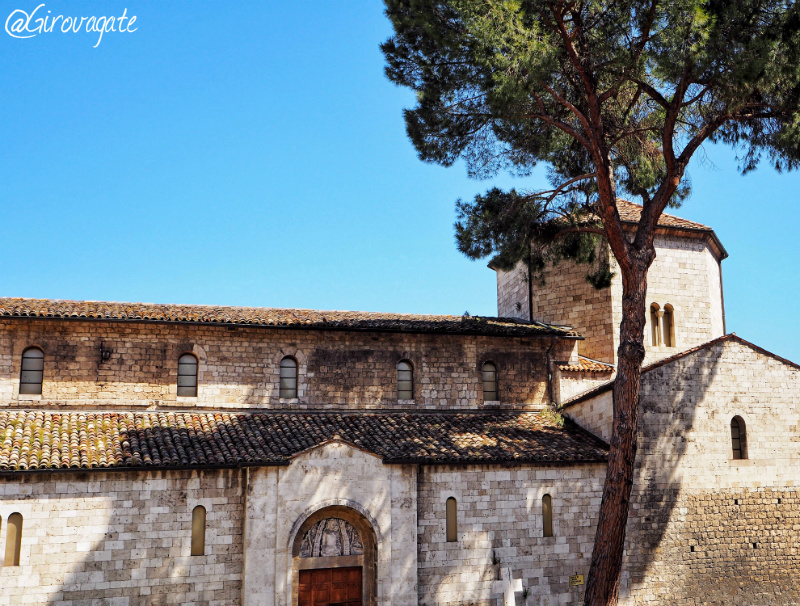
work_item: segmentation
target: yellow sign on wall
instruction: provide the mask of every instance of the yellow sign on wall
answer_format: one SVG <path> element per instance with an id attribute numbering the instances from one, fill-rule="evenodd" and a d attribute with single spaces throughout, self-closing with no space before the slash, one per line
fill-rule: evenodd
<path id="1" fill-rule="evenodd" d="M 576 586 L 583 585 L 584 583 L 584 579 L 583 575 L 573 575 L 569 577 L 569 586 Z"/>

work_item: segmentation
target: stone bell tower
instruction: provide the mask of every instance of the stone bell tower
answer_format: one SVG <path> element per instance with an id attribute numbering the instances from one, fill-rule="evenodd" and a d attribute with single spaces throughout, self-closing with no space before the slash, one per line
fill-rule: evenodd
<path id="1" fill-rule="evenodd" d="M 725 321 L 721 263 L 727 253 L 711 227 L 663 213 L 659 221 L 655 239 L 656 258 L 648 274 L 646 349 L 645 364 L 671 356 L 725 334 Z M 578 354 L 583 357 L 614 365 L 619 341 L 619 327 L 622 315 L 622 287 L 617 266 L 609 249 L 611 268 L 615 275 L 609 288 L 597 290 L 585 280 L 586 266 L 566 260 L 544 269 L 544 285 L 529 282 L 526 268 L 521 264 L 509 273 L 497 270 L 498 315 L 573 327 L 586 339 L 578 343 Z M 626 228 L 633 232 L 639 219 L 641 206 L 620 199 L 618 204 L 620 215 Z"/>

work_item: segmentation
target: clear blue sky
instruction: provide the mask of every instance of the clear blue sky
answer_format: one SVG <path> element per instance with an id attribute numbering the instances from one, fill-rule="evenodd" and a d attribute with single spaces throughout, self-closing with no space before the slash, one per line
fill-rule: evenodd
<path id="1" fill-rule="evenodd" d="M 504 176 L 485 182 L 469 181 L 462 165 L 446 169 L 420 162 L 406 137 L 401 112 L 413 102 L 412 95 L 385 80 L 379 45 L 391 32 L 378 0 L 307 2 L 260 1 L 108 2 L 48 2 L 38 15 L 95 16 L 136 15 L 135 33 L 106 33 L 96 49 L 97 34 L 41 34 L 29 39 L 14 39 L 0 30 L 0 201 L 4 226 L 0 238 L 0 295 L 12 296 L 410 312 L 496 314 L 494 273 L 481 262 L 471 262 L 455 251 L 452 226 L 456 198 L 469 198 L 495 184 L 533 188 L 542 182 L 540 173 L 523 181 Z M 800 361 L 800 329 L 796 320 L 800 175 L 779 175 L 766 165 L 747 177 L 738 176 L 733 152 L 708 145 L 690 170 L 695 194 L 677 214 L 713 226 L 731 255 L 723 264 L 728 330 L 786 357 Z M 0 0 L 2 24 L 15 8 L 31 12 L 40 1 Z"/>

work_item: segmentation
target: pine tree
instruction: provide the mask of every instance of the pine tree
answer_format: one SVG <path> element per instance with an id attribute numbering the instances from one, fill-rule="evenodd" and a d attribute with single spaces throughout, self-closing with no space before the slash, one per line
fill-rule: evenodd
<path id="1" fill-rule="evenodd" d="M 503 169 L 525 176 L 539 163 L 546 165 L 552 186 L 544 191 L 491 190 L 469 202 L 457 202 L 456 238 L 459 249 L 471 258 L 493 257 L 497 268 L 507 269 L 522 261 L 535 273 L 545 262 L 569 257 L 589 264 L 588 276 L 597 288 L 609 285 L 608 267 L 595 254 L 598 238 L 605 238 L 618 264 L 623 291 L 617 374 L 613 393 L 614 416 L 608 466 L 584 603 L 593 606 L 616 604 L 636 450 L 639 385 L 644 354 L 645 298 L 648 270 L 655 257 L 654 236 L 657 221 L 667 206 L 678 206 L 691 192 L 685 171 L 694 153 L 706 141 L 729 144 L 738 151 L 742 173 L 753 170 L 764 157 L 778 170 L 796 169 L 800 160 L 800 12 L 794 2 L 774 0 L 582 0 L 384 0 L 395 34 L 382 45 L 388 78 L 417 92 L 417 105 L 404 111 L 407 131 L 422 160 L 448 166 L 462 158 L 471 177 L 488 177 Z M 643 212 L 634 233 L 624 231 L 617 208 L 618 195 L 641 202 Z"/>

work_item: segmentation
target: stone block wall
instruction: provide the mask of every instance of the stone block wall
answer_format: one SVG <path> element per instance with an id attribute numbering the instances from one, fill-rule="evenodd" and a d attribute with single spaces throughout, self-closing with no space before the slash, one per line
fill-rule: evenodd
<path id="1" fill-rule="evenodd" d="M 0 544 L 5 546 L 7 517 L 16 511 L 23 516 L 20 566 L 0 566 L 0 606 L 44 605 L 81 606 L 100 603 L 106 606 L 239 605 L 241 597 L 243 505 L 242 472 L 234 470 L 209 471 L 41 473 L 0 477 Z M 204 556 L 191 556 L 191 518 L 193 508 L 199 504 L 207 508 L 206 550 Z"/>
<path id="2" fill-rule="evenodd" d="M 667 303 L 673 307 L 675 322 L 675 346 L 652 346 L 649 312 L 647 316 L 645 365 L 709 341 L 724 334 L 724 315 L 720 264 L 710 245 L 706 234 L 682 234 L 661 230 L 655 237 L 656 258 L 648 273 L 647 306 L 656 301 L 662 310 Z M 586 339 L 578 343 L 578 352 L 586 357 L 615 364 L 622 313 L 622 287 L 618 265 L 609 249 L 605 249 L 614 276 L 610 288 L 598 291 L 585 280 L 588 266 L 566 261 L 545 267 L 542 274 L 544 285 L 534 280 L 532 288 L 533 319 L 573 327 Z M 526 316 L 524 293 L 527 285 L 526 274 L 521 264 L 511 272 L 497 272 L 499 315 Z M 515 303 L 523 301 L 523 312 L 515 312 Z"/>
<path id="3" fill-rule="evenodd" d="M 707 342 L 724 334 L 721 276 L 720 264 L 707 241 L 701 238 L 680 237 L 667 233 L 659 233 L 655 238 L 656 257 L 648 273 L 647 302 L 648 307 L 655 302 L 663 309 L 669 303 L 674 309 L 675 346 L 671 347 L 662 346 L 654 347 L 651 340 L 650 314 L 648 310 L 645 334 L 646 357 L 645 365 Z M 621 309 L 618 317 L 621 321 Z"/>
<path id="4" fill-rule="evenodd" d="M 704 490 L 637 491 L 636 513 L 628 523 L 628 533 L 642 542 L 629 556 L 624 604 L 672 605 L 747 606 L 762 604 L 773 606 L 800 604 L 800 592 L 795 579 L 800 566 L 800 487 L 765 486 Z M 657 552 L 657 557 L 643 566 L 646 552 Z M 642 564 L 631 566 L 636 558 Z"/>
<path id="5" fill-rule="evenodd" d="M 547 399 L 545 355 L 551 338 L 524 338 L 345 331 L 296 330 L 166 324 L 23 319 L 0 321 L 0 405 L 23 405 L 31 400 L 60 405 L 101 406 L 121 404 L 128 406 L 158 406 L 292 409 L 413 407 L 438 409 L 483 407 L 480 366 L 491 359 L 498 367 L 498 388 L 502 404 L 510 406 L 538 406 Z M 31 345 L 41 347 L 45 356 L 43 396 L 19 396 L 18 388 L 22 351 Z M 177 361 L 181 353 L 193 352 L 199 360 L 199 387 L 197 398 L 177 397 Z M 279 364 L 287 354 L 298 360 L 298 399 L 279 399 Z M 404 358 L 414 364 L 414 401 L 397 401 L 396 364 Z M 560 340 L 553 355 L 568 357 L 574 341 Z M 111 351 L 109 360 L 101 360 L 101 348 Z"/>
<path id="6" fill-rule="evenodd" d="M 496 270 L 498 310 L 498 317 L 506 317 L 517 318 L 529 321 L 529 300 L 530 292 L 526 266 L 519 261 L 515 268 L 509 272 Z"/>
<path id="7" fill-rule="evenodd" d="M 622 604 L 745 606 L 756 604 L 784 606 L 800 604 L 800 590 L 795 579 L 800 556 L 800 514 L 798 497 L 800 475 L 800 370 L 740 341 L 730 338 L 645 373 L 642 378 L 637 460 L 620 594 Z M 566 410 L 582 426 L 608 439 L 611 421 L 611 392 L 607 392 Z M 746 427 L 747 459 L 733 460 L 730 423 L 734 415 L 743 418 Z"/>
<path id="8" fill-rule="evenodd" d="M 586 339 L 578 343 L 578 354 L 608 363 L 615 363 L 615 327 L 612 321 L 612 289 L 597 290 L 585 279 L 590 266 L 565 260 L 555 265 L 549 265 L 542 271 L 543 285 L 534 279 L 532 287 L 533 319 L 548 323 L 571 326 Z"/>
<path id="9" fill-rule="evenodd" d="M 292 547 L 299 537 L 298 529 L 309 516 L 327 507 L 342 507 L 361 517 L 374 532 L 377 554 L 375 570 L 375 604 L 392 604 L 396 606 L 414 606 L 417 598 L 417 531 L 416 466 L 384 465 L 381 459 L 343 442 L 332 441 L 296 457 L 288 467 L 251 468 L 247 501 L 245 585 L 243 606 L 290 606 L 293 602 L 293 566 Z"/>
<path id="10" fill-rule="evenodd" d="M 512 467 L 490 466 L 433 466 L 420 468 L 418 486 L 419 562 L 419 606 L 488 606 L 498 603 L 491 587 L 501 568 L 509 567 L 513 578 L 520 578 L 529 592 L 528 606 L 580 603 L 585 586 L 569 587 L 569 575 L 587 573 L 593 544 L 605 470 L 604 463 L 568 466 Z M 445 503 L 450 496 L 456 498 L 458 513 L 458 542 L 447 542 L 445 531 Z M 542 496 L 550 494 L 552 499 L 554 537 L 543 537 Z M 492 564 L 492 553 L 501 562 L 497 567 Z"/>

